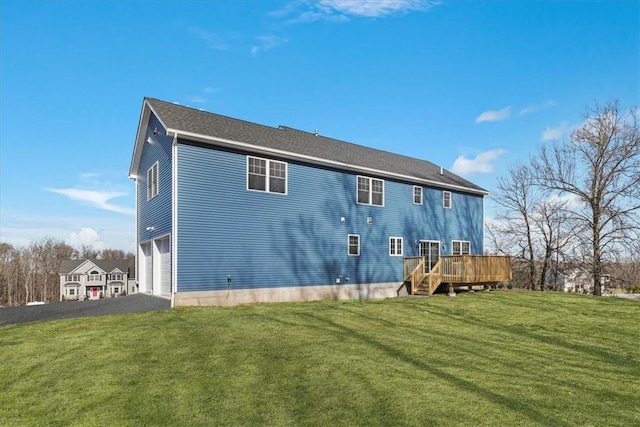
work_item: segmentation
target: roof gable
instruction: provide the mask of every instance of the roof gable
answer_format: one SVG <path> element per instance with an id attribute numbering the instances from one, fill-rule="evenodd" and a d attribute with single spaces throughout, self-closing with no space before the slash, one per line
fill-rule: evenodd
<path id="1" fill-rule="evenodd" d="M 488 195 L 488 191 L 428 161 L 379 150 L 282 126 L 276 128 L 249 122 L 170 103 L 151 98 L 145 98 L 136 139 L 130 172 L 130 176 L 136 176 L 150 114 L 154 114 L 164 127 L 163 132 L 167 135 L 219 146 L 234 147 L 246 151 L 260 153 L 362 173 L 398 179 L 425 185 L 429 185 L 484 195 Z"/>

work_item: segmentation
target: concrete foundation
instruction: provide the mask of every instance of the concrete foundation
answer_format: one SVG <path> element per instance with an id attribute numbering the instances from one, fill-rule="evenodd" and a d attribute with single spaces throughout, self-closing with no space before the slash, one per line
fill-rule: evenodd
<path id="1" fill-rule="evenodd" d="M 232 289 L 228 291 L 211 291 L 177 292 L 173 299 L 173 306 L 232 306 L 244 304 L 302 301 L 355 299 L 374 299 L 387 298 L 408 295 L 405 286 L 399 283 L 377 283 L 371 284 L 325 285 L 297 287 L 287 287 L 260 289 Z"/>

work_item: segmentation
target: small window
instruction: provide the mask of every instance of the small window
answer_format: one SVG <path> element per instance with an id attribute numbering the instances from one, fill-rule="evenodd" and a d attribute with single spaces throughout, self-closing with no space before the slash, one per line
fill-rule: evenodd
<path id="1" fill-rule="evenodd" d="M 157 161 L 147 172 L 147 200 L 151 199 L 158 195 L 158 170 L 159 166 Z"/>
<path id="2" fill-rule="evenodd" d="M 383 180 L 359 176 L 357 178 L 357 203 L 362 204 L 366 204 L 378 206 L 383 206 L 384 202 L 384 182 Z"/>
<path id="3" fill-rule="evenodd" d="M 247 190 L 259 191 L 282 194 L 287 194 L 287 163 L 247 156 Z"/>
<path id="4" fill-rule="evenodd" d="M 73 296 L 75 295 L 75 290 L 74 288 L 70 288 L 69 290 L 68 288 L 68 295 Z"/>
<path id="5" fill-rule="evenodd" d="M 451 208 L 452 205 L 451 192 L 447 191 L 444 191 L 443 194 L 443 204 L 444 208 Z"/>
<path id="6" fill-rule="evenodd" d="M 413 189 L 413 203 L 416 204 L 421 205 L 422 203 L 422 187 L 416 186 L 414 186 Z"/>
<path id="7" fill-rule="evenodd" d="M 452 241 L 452 255 L 469 255 L 470 253 L 470 242 L 468 241 L 459 241 L 456 240 Z"/>
<path id="8" fill-rule="evenodd" d="M 389 255 L 392 256 L 402 256 L 403 254 L 403 238 L 399 237 L 390 237 L 389 242 Z"/>
<path id="9" fill-rule="evenodd" d="M 350 234 L 349 236 L 348 234 L 348 255 L 351 256 L 359 256 L 360 254 L 360 236 L 358 235 L 354 235 Z"/>

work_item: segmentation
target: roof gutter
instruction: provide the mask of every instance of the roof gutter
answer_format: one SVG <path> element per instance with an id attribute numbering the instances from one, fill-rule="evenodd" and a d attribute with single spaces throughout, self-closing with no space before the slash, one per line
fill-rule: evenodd
<path id="1" fill-rule="evenodd" d="M 488 196 L 490 192 L 457 185 L 444 183 L 427 179 L 422 179 L 410 176 L 356 165 L 299 154 L 281 150 L 263 147 L 241 142 L 219 138 L 183 131 L 177 129 L 167 128 L 167 135 L 176 138 L 182 137 L 191 140 L 220 146 L 230 148 L 238 148 L 252 152 L 276 156 L 292 160 L 301 160 L 308 163 L 324 166 L 331 166 L 339 169 L 376 175 L 410 182 L 419 183 L 446 189 L 457 190 L 480 195 Z"/>

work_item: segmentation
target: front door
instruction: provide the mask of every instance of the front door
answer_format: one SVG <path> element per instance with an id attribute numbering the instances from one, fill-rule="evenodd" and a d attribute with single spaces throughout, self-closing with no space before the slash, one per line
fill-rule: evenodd
<path id="1" fill-rule="evenodd" d="M 98 288 L 94 287 L 92 289 L 92 298 L 97 298 L 98 296 Z"/>
<path id="2" fill-rule="evenodd" d="M 427 271 L 431 271 L 435 266 L 439 260 L 440 256 L 440 241 L 419 241 L 420 252 L 420 256 L 424 256 L 426 261 L 426 267 Z"/>

